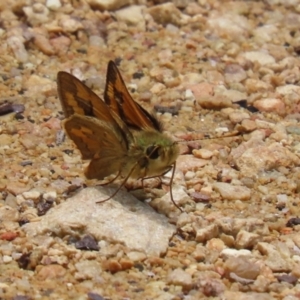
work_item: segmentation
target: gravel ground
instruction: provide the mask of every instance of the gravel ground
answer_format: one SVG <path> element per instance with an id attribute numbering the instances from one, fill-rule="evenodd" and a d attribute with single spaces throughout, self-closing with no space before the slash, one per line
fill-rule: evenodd
<path id="1" fill-rule="evenodd" d="M 279 299 L 292 300 L 300 298 L 300 225 L 299 211 L 300 171 L 299 167 L 300 103 L 300 0 L 232 1 L 200 0 L 147 1 L 87 0 L 14 0 L 0 2 L 0 225 L 0 298 L 18 300 L 41 299 L 157 299 L 161 300 L 228 299 Z M 57 94 L 56 77 L 59 70 L 72 73 L 102 97 L 106 79 L 106 70 L 109 60 L 115 61 L 133 98 L 149 111 L 155 109 L 168 134 L 181 141 L 173 187 L 174 199 L 183 211 L 179 211 L 170 200 L 169 185 L 170 173 L 160 180 L 154 179 L 145 180 L 143 189 L 140 181 L 129 182 L 114 198 L 102 204 L 94 203 L 113 193 L 118 184 L 99 186 L 97 180 L 86 180 L 82 172 L 86 164 L 71 140 L 64 136 L 62 121 L 64 117 Z M 240 133 L 228 138 L 194 140 L 208 136 L 217 137 L 233 132 Z"/>

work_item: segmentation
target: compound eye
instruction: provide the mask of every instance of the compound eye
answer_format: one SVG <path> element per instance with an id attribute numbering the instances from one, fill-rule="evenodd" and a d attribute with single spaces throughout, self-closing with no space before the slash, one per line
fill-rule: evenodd
<path id="1" fill-rule="evenodd" d="M 153 146 L 149 146 L 146 151 L 146 155 L 151 159 L 157 159 L 159 156 L 159 151 L 160 147 L 159 146 L 155 146 L 151 145 Z"/>

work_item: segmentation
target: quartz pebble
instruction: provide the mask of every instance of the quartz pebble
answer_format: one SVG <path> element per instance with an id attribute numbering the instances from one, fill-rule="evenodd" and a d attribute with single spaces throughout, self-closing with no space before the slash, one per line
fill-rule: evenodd
<path id="1" fill-rule="evenodd" d="M 12 36 L 8 38 L 7 43 L 14 53 L 15 57 L 19 62 L 23 63 L 27 62 L 28 58 L 28 55 L 24 45 L 24 38 L 19 36 Z"/>
<path id="2" fill-rule="evenodd" d="M 145 21 L 144 22 L 144 17 L 142 12 L 145 7 L 143 6 L 131 5 L 133 6 L 131 6 L 124 8 L 121 9 L 116 12 L 116 17 L 117 15 L 118 20 L 123 21 L 128 24 L 130 25 L 143 26 Z"/>
<path id="3" fill-rule="evenodd" d="M 179 285 L 183 287 L 184 288 L 191 288 L 192 284 L 192 279 L 191 275 L 187 273 L 183 270 L 179 268 L 177 268 L 169 274 L 168 278 L 168 282 L 172 284 Z"/>
<path id="4" fill-rule="evenodd" d="M 244 230 L 242 230 L 237 234 L 236 239 L 236 247 L 239 249 L 247 249 L 252 248 L 256 245 L 260 238 L 258 234 L 248 232 Z"/>
<path id="5" fill-rule="evenodd" d="M 192 155 L 182 155 L 178 157 L 177 162 L 177 168 L 183 172 L 187 172 L 189 170 L 195 170 L 200 167 L 202 167 L 207 164 L 207 161 L 205 160 L 196 158 Z"/>
<path id="6" fill-rule="evenodd" d="M 265 98 L 267 99 L 263 99 L 255 101 L 254 105 L 258 110 L 268 112 L 276 112 L 279 114 L 285 114 L 285 106 L 283 102 L 279 99 L 273 98 Z"/>
<path id="7" fill-rule="evenodd" d="M 256 264 L 250 259 L 246 256 L 241 256 L 237 257 L 232 257 L 227 260 L 226 260 L 224 268 L 225 268 L 225 273 L 227 273 L 227 276 L 230 277 L 230 272 L 234 273 L 240 277 L 247 279 L 251 279 L 253 280 L 257 278 L 257 277 L 260 273 L 260 269 L 259 264 Z"/>
<path id="8" fill-rule="evenodd" d="M 27 6 L 23 7 L 23 10 L 28 20 L 31 25 L 36 26 L 40 25 L 49 21 L 49 10 L 44 4 L 40 3 L 35 3 L 31 6 Z"/>
<path id="9" fill-rule="evenodd" d="M 5 221 L 17 221 L 19 217 L 19 213 L 18 210 L 9 206 L 4 206 L 0 207 L 0 219 L 2 222 Z"/>
<path id="10" fill-rule="evenodd" d="M 211 240 L 213 238 L 218 237 L 219 233 L 218 226 L 216 225 L 210 225 L 204 228 L 198 229 L 196 235 L 196 240 L 197 242 L 201 242 L 203 243 L 207 241 L 207 240 Z"/>
<path id="11" fill-rule="evenodd" d="M 210 17 L 208 21 L 208 25 L 210 29 L 217 33 L 222 34 L 229 34 L 237 36 L 245 36 L 250 28 L 250 25 L 246 17 L 236 14 L 233 12 L 227 12 L 229 13 L 221 14 L 215 14 Z"/>
<path id="12" fill-rule="evenodd" d="M 241 200 L 246 201 L 244 200 L 249 200 L 251 196 L 251 191 L 249 188 L 241 186 L 235 186 L 227 183 L 217 182 L 214 184 L 214 188 L 221 194 L 222 198 L 229 200 Z"/>
<path id="13" fill-rule="evenodd" d="M 102 270 L 101 266 L 98 262 L 91 260 L 83 260 L 75 264 L 76 271 L 75 276 L 78 280 L 85 280 L 92 279 L 96 281 L 99 281 L 101 278 L 101 274 Z"/>
<path id="14" fill-rule="evenodd" d="M 35 190 L 33 190 L 25 192 L 22 194 L 25 199 L 31 199 L 36 200 L 40 198 L 41 194 L 39 191 Z"/>
<path id="15" fill-rule="evenodd" d="M 245 112 L 234 112 L 230 113 L 229 117 L 232 123 L 237 124 L 235 123 L 239 123 L 249 118 L 249 114 Z"/>
<path id="16" fill-rule="evenodd" d="M 49 8 L 51 10 L 57 10 L 61 7 L 61 3 L 60 0 L 47 0 L 46 3 L 47 8 Z"/>
<path id="17" fill-rule="evenodd" d="M 165 24 L 171 23 L 169 24 L 179 25 L 181 24 L 183 20 L 183 16 L 180 11 L 174 4 L 170 2 L 171 3 L 166 3 L 158 5 L 152 7 L 147 9 L 147 11 L 157 23 L 167 25 Z"/>
<path id="18" fill-rule="evenodd" d="M 261 65 L 271 64 L 275 62 L 275 60 L 272 56 L 267 53 L 260 51 L 250 51 L 243 54 L 243 56 L 248 60 L 252 62 L 257 62 Z"/>
<path id="19" fill-rule="evenodd" d="M 225 258 L 226 259 L 231 257 L 235 258 L 241 256 L 251 256 L 251 251 L 249 250 L 244 249 L 240 250 L 225 248 L 227 249 L 222 250 L 221 253 L 221 257 Z"/>
<path id="20" fill-rule="evenodd" d="M 202 108 L 211 109 L 219 109 L 229 107 L 233 106 L 231 100 L 226 97 L 214 96 L 210 96 L 212 97 L 199 97 L 196 101 Z"/>
<path id="21" fill-rule="evenodd" d="M 197 150 L 194 149 L 193 151 L 193 155 L 198 158 L 208 159 L 212 157 L 213 156 L 213 152 L 209 150 L 205 149 L 201 149 Z"/>

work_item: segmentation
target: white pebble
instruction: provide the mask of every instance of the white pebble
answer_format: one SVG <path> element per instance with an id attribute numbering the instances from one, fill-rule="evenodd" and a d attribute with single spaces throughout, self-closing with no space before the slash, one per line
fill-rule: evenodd
<path id="1" fill-rule="evenodd" d="M 142 261 L 146 259 L 147 258 L 145 254 L 141 252 L 137 251 L 131 251 L 127 253 L 128 258 L 133 261 L 135 262 L 138 261 Z"/>
<path id="2" fill-rule="evenodd" d="M 28 54 L 25 48 L 22 37 L 12 36 L 7 39 L 7 43 L 12 50 L 15 56 L 18 61 L 23 63 L 27 61 L 28 59 Z"/>
<path id="3" fill-rule="evenodd" d="M 185 92 L 185 100 L 190 100 L 194 101 L 195 99 L 195 97 L 193 93 L 190 89 L 187 89 Z"/>
<path id="4" fill-rule="evenodd" d="M 4 263 L 8 263 L 12 261 L 12 257 L 7 255 L 4 255 L 2 259 Z"/>
<path id="5" fill-rule="evenodd" d="M 60 0 L 47 0 L 46 3 L 46 7 L 50 9 L 50 10 L 54 10 L 54 11 L 59 9 L 61 6 L 61 4 Z"/>
<path id="6" fill-rule="evenodd" d="M 168 277 L 168 282 L 176 285 L 185 286 L 191 286 L 192 284 L 192 279 L 191 275 L 187 273 L 183 270 L 179 268 L 177 268 L 170 273 Z"/>
<path id="7" fill-rule="evenodd" d="M 54 201 L 57 197 L 57 195 L 56 191 L 49 191 L 51 192 L 44 193 L 43 198 L 46 200 L 50 200 L 54 199 Z"/>
<path id="8" fill-rule="evenodd" d="M 280 202 L 287 202 L 288 199 L 286 194 L 278 194 L 277 196 L 277 200 Z"/>
<path id="9" fill-rule="evenodd" d="M 220 256 L 225 259 L 225 258 L 234 257 L 245 256 L 250 256 L 252 255 L 250 250 L 243 249 L 239 250 L 227 248 L 223 250 L 222 251 Z"/>
<path id="10" fill-rule="evenodd" d="M 191 171 L 187 171 L 185 175 L 185 179 L 188 180 L 190 180 L 194 178 L 195 177 L 195 173 Z"/>
<path id="11" fill-rule="evenodd" d="M 39 191 L 35 190 L 29 190 L 31 191 L 23 192 L 23 194 L 22 194 L 25 199 L 32 199 L 34 200 L 39 198 L 41 194 Z"/>

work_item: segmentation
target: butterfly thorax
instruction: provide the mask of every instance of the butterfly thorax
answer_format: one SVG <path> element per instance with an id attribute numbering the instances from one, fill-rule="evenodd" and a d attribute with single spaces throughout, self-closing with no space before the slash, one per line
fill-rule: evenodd
<path id="1" fill-rule="evenodd" d="M 122 174 L 128 173 L 131 170 L 127 170 L 134 160 L 135 163 L 135 167 L 130 177 L 135 178 L 139 178 L 155 176 L 159 176 L 170 170 L 175 161 L 178 156 L 179 152 L 178 146 L 171 138 L 164 134 L 157 131 L 151 130 L 146 131 L 139 131 L 134 134 L 134 142 L 130 146 L 128 153 L 128 158 L 127 162 L 124 167 Z"/>

